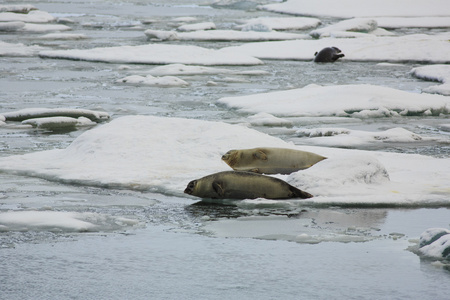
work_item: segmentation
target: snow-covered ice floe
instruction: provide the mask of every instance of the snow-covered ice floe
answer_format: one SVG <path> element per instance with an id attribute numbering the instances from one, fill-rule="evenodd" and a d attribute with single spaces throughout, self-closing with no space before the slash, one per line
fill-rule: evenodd
<path id="1" fill-rule="evenodd" d="M 0 31 L 13 32 L 20 32 L 37 33 L 41 33 L 59 31 L 66 31 L 72 28 L 65 25 L 57 24 L 36 24 L 26 23 L 19 21 L 15 21 L 13 22 L 6 22 L 0 23 Z"/>
<path id="2" fill-rule="evenodd" d="M 85 212 L 44 211 L 36 211 L 28 210 L 26 211 L 14 211 L 0 212 L 0 232 L 5 231 L 39 231 L 43 230 L 53 232 L 86 232 L 109 231 L 137 225 L 140 223 L 136 220 L 95 213 Z"/>
<path id="3" fill-rule="evenodd" d="M 151 69 L 147 71 L 137 71 L 135 72 L 143 73 L 155 76 L 177 76 L 181 75 L 185 76 L 196 75 L 214 75 L 221 74 L 244 75 L 252 76 L 267 75 L 271 73 L 263 70 L 232 70 L 223 68 L 219 68 L 202 66 L 194 66 L 182 64 L 167 64 L 169 65 L 158 66 Z"/>
<path id="4" fill-rule="evenodd" d="M 181 79 L 174 76 L 169 76 L 155 77 L 151 75 L 144 76 L 136 75 L 132 75 L 115 81 L 118 83 L 124 83 L 134 85 L 158 86 L 165 87 L 181 87 L 188 86 L 189 83 Z"/>
<path id="5" fill-rule="evenodd" d="M 446 96 L 450 96 L 450 65 L 428 65 L 430 66 L 417 67 L 411 70 L 411 74 L 416 77 L 421 79 L 440 82 L 443 83 L 440 85 L 431 86 L 422 90 L 424 91 L 422 92 L 441 94 Z"/>
<path id="6" fill-rule="evenodd" d="M 260 31 L 283 30 L 304 30 L 317 27 L 321 24 L 320 19 L 307 17 L 259 17 L 243 21 L 242 22 L 244 23 L 235 27 L 243 31 Z"/>
<path id="7" fill-rule="evenodd" d="M 32 10 L 27 13 L 23 13 L 5 12 L 0 13 L 0 22 L 23 21 L 21 22 L 32 23 L 47 23 L 52 22 L 56 20 L 57 19 L 47 12 L 38 10 Z"/>
<path id="8" fill-rule="evenodd" d="M 84 34 L 79 34 L 59 33 L 50 33 L 48 34 L 47 34 L 37 37 L 37 39 L 44 40 L 75 40 L 88 39 L 88 36 Z"/>
<path id="9" fill-rule="evenodd" d="M 178 31 L 192 31 L 205 30 L 209 30 L 216 29 L 216 27 L 215 23 L 211 22 L 201 22 L 203 23 L 186 24 L 182 25 L 177 28 Z"/>
<path id="10" fill-rule="evenodd" d="M 308 137 L 307 144 L 309 145 L 334 146 L 348 148 L 355 146 L 359 146 L 367 144 L 390 142 L 399 143 L 420 142 L 418 141 L 434 140 L 431 138 L 423 137 L 407 130 L 403 128 L 398 127 L 379 132 L 374 132 L 355 130 L 351 130 L 344 128 L 326 128 L 304 129 L 297 129 L 296 134 L 301 137 Z"/>
<path id="11" fill-rule="evenodd" d="M 85 117 L 74 118 L 68 117 L 49 117 L 45 118 L 39 118 L 29 119 L 22 121 L 22 124 L 27 125 L 41 129 L 45 129 L 52 130 L 70 128 L 89 126 L 96 125 L 98 123 L 93 122 L 89 119 Z"/>
<path id="12" fill-rule="evenodd" d="M 279 41 L 252 43 L 223 48 L 220 50 L 235 53 L 245 54 L 262 59 L 299 60 L 309 61 L 314 59 L 314 53 L 326 47 L 335 46 L 342 50 L 345 56 L 342 60 L 378 62 L 409 62 L 432 63 L 450 63 L 450 56 L 449 45 L 450 33 L 443 33 L 434 35 L 416 34 L 401 36 L 386 36 L 364 35 L 364 37 L 354 38 L 323 38 L 316 40 L 307 40 Z"/>
<path id="13" fill-rule="evenodd" d="M 22 5 L 18 4 L 20 5 L 0 5 L 0 12 L 4 12 L 21 13 L 28 13 L 33 10 L 37 10 L 38 9 L 34 6 L 29 4 Z"/>
<path id="14" fill-rule="evenodd" d="M 279 116 L 335 116 L 363 118 L 417 115 L 421 116 L 450 114 L 450 98 L 441 95 L 421 94 L 413 93 L 380 86 L 368 85 L 355 85 L 321 86 L 312 84 L 303 88 L 242 96 L 220 98 L 218 102 L 247 113 L 257 113 L 264 112 Z"/>
<path id="15" fill-rule="evenodd" d="M 301 34 L 271 31 L 248 31 L 226 30 L 204 30 L 185 32 L 165 31 L 155 30 L 149 29 L 144 32 L 149 39 L 168 40 L 198 41 L 275 41 L 284 40 L 303 39 L 307 39 L 310 37 L 305 34 Z"/>
<path id="16" fill-rule="evenodd" d="M 409 28 L 445 28 L 450 27 L 450 16 L 444 17 L 435 16 L 431 17 L 374 17 L 373 19 L 377 21 L 378 26 L 384 28 L 388 29 Z"/>
<path id="17" fill-rule="evenodd" d="M 294 0 L 289 0 L 281 3 L 269 4 L 261 6 L 261 8 L 267 10 L 275 12 L 297 15 L 320 16 L 325 16 L 341 18 L 364 17 L 408 17 L 441 16 L 450 16 L 450 12 L 447 0 L 428 0 L 416 1 L 412 4 L 410 0 L 398 0 L 394 1 L 386 0 L 372 1 L 350 0 L 342 0 L 338 2 L 331 0 L 318 0 L 314 1 Z"/>
<path id="18" fill-rule="evenodd" d="M 68 50 L 41 51 L 38 56 L 45 58 L 80 60 L 116 63 L 130 63 L 153 64 L 171 64 L 175 63 L 205 65 L 255 65 L 262 64 L 261 60 L 245 54 L 224 52 L 220 50 L 209 49 L 196 46 L 182 45 L 148 44 L 150 45 L 107 47 L 80 50 L 76 49 Z"/>
<path id="19" fill-rule="evenodd" d="M 39 118 L 60 117 L 68 117 L 75 118 L 84 117 L 96 122 L 104 121 L 109 119 L 109 114 L 105 112 L 100 111 L 96 111 L 84 109 L 60 108 L 29 108 L 16 111 L 1 113 L 0 115 L 4 117 L 6 121 L 23 121 L 29 119 Z"/>
<path id="20" fill-rule="evenodd" d="M 287 175 L 276 176 L 299 188 L 311 193 L 316 197 L 306 200 L 290 200 L 285 202 L 311 205 L 398 206 L 431 206 L 450 205 L 448 183 L 450 179 L 450 161 L 420 155 L 374 152 L 316 147 L 299 147 L 285 141 L 240 125 L 231 125 L 226 123 L 187 119 L 146 116 L 129 116 L 122 117 L 83 133 L 67 149 L 58 149 L 0 158 L 0 170 L 4 172 L 32 176 L 69 183 L 152 191 L 173 195 L 187 197 L 183 192 L 188 182 L 212 173 L 229 170 L 228 166 L 221 160 L 221 156 L 231 149 L 264 147 L 279 147 L 311 151 L 329 158 L 308 169 Z M 272 205 L 273 200 L 258 199 L 259 202 L 269 201 Z"/>
<path id="21" fill-rule="evenodd" d="M 376 21 L 372 19 L 362 18 L 361 19 L 357 18 L 352 18 L 354 19 L 349 19 L 318 29 L 311 31 L 310 35 L 316 38 L 322 37 L 324 34 L 330 35 L 331 32 L 338 31 L 345 31 L 360 32 L 367 33 L 372 32 L 378 28 L 378 25 Z"/>
<path id="22" fill-rule="evenodd" d="M 14 57 L 27 56 L 32 56 L 37 55 L 39 51 L 41 51 L 45 49 L 44 47 L 34 45 L 32 46 L 27 46 L 21 43 L 17 44 L 8 43 L 0 41 L 0 57 L 3 56 L 10 56 Z"/>
<path id="23" fill-rule="evenodd" d="M 420 241 L 418 253 L 423 256 L 428 258 L 437 259 L 450 259 L 450 230 L 443 228 L 431 228 L 423 232 L 420 237 Z"/>

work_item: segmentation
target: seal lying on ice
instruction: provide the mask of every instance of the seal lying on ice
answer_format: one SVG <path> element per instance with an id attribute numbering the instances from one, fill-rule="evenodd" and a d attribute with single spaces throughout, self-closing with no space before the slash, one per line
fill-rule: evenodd
<path id="1" fill-rule="evenodd" d="M 283 199 L 300 198 L 304 199 L 314 197 L 310 194 L 300 190 L 277 178 L 272 177 L 249 172 L 233 171 L 225 171 L 206 176 L 202 178 L 189 182 L 184 192 L 191 195 L 203 198 L 222 199 L 253 199 L 257 198 L 276 199 Z"/>
<path id="2" fill-rule="evenodd" d="M 310 152 L 291 149 L 279 148 L 255 148 L 251 149 L 231 150 L 222 156 L 222 160 L 226 162 L 231 168 L 237 171 L 247 171 L 264 174 L 289 174 L 307 168 L 327 158 L 320 155 Z"/>
<path id="3" fill-rule="evenodd" d="M 327 47 L 318 52 L 317 52 L 313 55 L 315 55 L 314 62 L 334 62 L 340 58 L 345 56 L 339 48 L 335 47 Z"/>

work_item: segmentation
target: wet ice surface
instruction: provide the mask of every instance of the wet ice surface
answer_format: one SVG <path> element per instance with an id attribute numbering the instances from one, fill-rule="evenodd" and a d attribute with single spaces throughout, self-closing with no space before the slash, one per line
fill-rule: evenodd
<path id="1" fill-rule="evenodd" d="M 405 209 L 311 206 L 243 202 L 232 206 L 197 203 L 192 199 L 142 191 L 109 189 L 66 184 L 10 174 L 0 174 L 0 212 L 40 211 L 45 218 L 47 212 L 75 213 L 81 220 L 96 225 L 90 229 L 57 225 L 27 228 L 9 223 L 9 228 L 0 228 L 0 242 L 2 254 L 1 291 L 6 299 L 93 297 L 100 299 L 147 298 L 150 294 L 164 298 L 198 298 L 199 294 L 208 299 L 239 297 L 244 299 L 303 298 L 325 299 L 336 298 L 375 298 L 380 299 L 429 297 L 435 299 L 446 299 L 449 282 L 448 267 L 432 264 L 407 249 L 416 246 L 421 233 L 431 227 L 449 228 L 449 209 L 444 207 Z M 415 93 L 437 84 L 413 77 L 409 72 L 420 64 L 410 63 L 397 65 L 344 61 L 331 65 L 317 65 L 303 61 L 264 61 L 264 65 L 249 67 L 226 67 L 233 71 L 263 70 L 267 75 L 221 74 L 178 76 L 190 83 L 189 87 L 159 88 L 117 84 L 117 80 L 133 74 L 143 75 L 155 66 L 127 65 L 44 59 L 33 57 L 0 57 L 1 112 L 33 107 L 59 108 L 76 107 L 109 112 L 113 119 L 127 115 L 153 115 L 167 117 L 182 117 L 231 123 L 247 123 L 249 114 L 236 111 L 217 103 L 218 98 L 298 88 L 314 83 L 328 85 L 357 84 L 375 84 Z M 84 2 L 59 1 L 34 3 L 41 9 L 57 16 L 75 19 L 74 32 L 91 37 L 85 40 L 38 40 L 38 46 L 64 49 L 146 44 L 147 40 L 142 30 L 132 30 L 131 26 L 142 26 L 139 20 L 157 19 L 152 28 L 166 30 L 173 28 L 166 19 L 195 15 L 199 22 L 213 20 L 217 25 L 231 30 L 234 20 L 275 14 L 259 11 L 228 10 L 192 5 L 192 1 L 157 2 L 149 14 L 138 2 Z M 309 145 L 309 139 L 295 134 L 299 128 L 312 130 L 329 127 L 376 132 L 401 127 L 421 136 L 434 139 L 405 143 L 393 142 L 358 144 L 357 149 L 421 154 L 442 158 L 449 158 L 449 133 L 441 124 L 448 124 L 446 117 L 424 117 L 359 119 L 330 117 L 314 118 L 285 117 L 290 126 L 266 126 L 256 123 L 253 128 L 299 145 Z M 46 150 L 66 148 L 89 127 L 73 131 L 50 132 L 22 127 L 18 123 L 6 128 L 0 127 L 0 155 L 4 157 Z M 15 34 L 3 33 L 1 41 L 36 44 L 37 35 L 29 33 Z M 237 44 L 233 42 L 203 42 L 199 45 L 216 49 Z M 396 32 L 421 33 L 420 29 L 400 29 Z M 15 220 L 27 217 L 17 213 Z M 334 19 L 326 18 L 325 23 L 332 23 Z M 441 195 L 446 201 L 449 193 Z M 431 29 L 431 33 L 443 30 Z M 337 147 L 353 148 L 347 145 Z"/>

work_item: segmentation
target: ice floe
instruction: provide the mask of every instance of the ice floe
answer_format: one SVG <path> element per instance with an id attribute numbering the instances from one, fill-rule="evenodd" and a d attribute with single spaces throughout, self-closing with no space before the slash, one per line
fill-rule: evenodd
<path id="1" fill-rule="evenodd" d="M 416 155 L 376 152 L 318 147 L 299 147 L 269 135 L 238 125 L 187 119 L 144 116 L 130 116 L 119 118 L 83 133 L 67 148 L 0 158 L 0 171 L 38 177 L 70 183 L 153 191 L 186 197 L 182 192 L 189 181 L 216 172 L 230 170 L 228 166 L 221 160 L 221 156 L 231 149 L 259 147 L 282 147 L 309 151 L 329 158 L 306 170 L 297 172 L 290 175 L 276 175 L 291 184 L 311 193 L 316 197 L 306 200 L 295 200 L 294 203 L 344 205 L 428 206 L 448 204 L 448 188 L 450 163 L 448 160 Z"/>
<path id="2" fill-rule="evenodd" d="M 47 23 L 52 22 L 56 20 L 56 18 L 47 12 L 38 10 L 33 10 L 25 14 L 24 13 L 20 13 L 4 12 L 0 13 L 0 22 L 23 21 L 21 22 L 32 23 Z"/>
<path id="3" fill-rule="evenodd" d="M 450 65 L 430 65 L 428 66 L 417 67 L 411 70 L 411 74 L 416 77 L 426 80 L 435 81 L 441 82 L 443 84 L 428 87 L 422 90 L 423 92 L 432 93 L 442 94 L 443 95 L 450 96 Z"/>
<path id="4" fill-rule="evenodd" d="M 66 25 L 56 24 L 38 24 L 26 23 L 19 21 L 13 21 L 11 22 L 0 22 L 0 31 L 11 32 L 20 32 L 37 33 L 41 33 L 57 31 L 67 31 L 72 29 Z"/>
<path id="5" fill-rule="evenodd" d="M 450 259 L 450 230 L 443 228 L 430 228 L 421 234 L 419 248 L 418 253 L 428 258 L 439 259 Z"/>
<path id="6" fill-rule="evenodd" d="M 29 119 L 22 121 L 22 124 L 27 125 L 41 129 L 54 130 L 72 128 L 86 126 L 92 126 L 98 124 L 85 117 L 74 118 L 70 117 L 48 117 L 46 118 L 39 118 Z"/>
<path id="7" fill-rule="evenodd" d="M 115 81 L 118 83 L 123 83 L 135 85 L 157 86 L 166 87 L 179 87 L 188 86 L 189 83 L 181 79 L 174 76 L 169 76 L 155 77 L 151 75 L 143 76 L 136 75 L 132 75 Z"/>
<path id="8" fill-rule="evenodd" d="M 153 64 L 170 64 L 175 63 L 205 65 L 257 65 L 263 63 L 259 59 L 240 53 L 232 53 L 195 46 L 183 45 L 149 44 L 148 45 L 132 46 L 103 47 L 97 48 L 80 50 L 76 49 L 68 50 L 41 51 L 38 56 L 45 58 L 80 60 L 116 63 L 130 63 Z"/>
<path id="9" fill-rule="evenodd" d="M 35 6 L 28 4 L 21 5 L 19 4 L 17 5 L 0 5 L 0 12 L 4 12 L 21 13 L 28 13 L 33 10 L 37 10 L 37 8 Z"/>
<path id="10" fill-rule="evenodd" d="M 417 94 L 380 86 L 366 85 L 350 85 L 328 86 L 309 85 L 304 88 L 234 97 L 225 97 L 218 100 L 218 102 L 247 113 L 255 113 L 266 112 L 279 117 L 288 116 L 335 116 L 365 118 L 418 115 L 422 116 L 446 114 L 450 114 L 450 98 L 441 95 Z"/>
<path id="11" fill-rule="evenodd" d="M 316 18 L 302 17 L 260 17 L 258 18 L 254 18 L 244 21 L 244 23 L 236 26 L 236 28 L 245 31 L 260 31 L 283 30 L 304 30 L 317 27 L 321 24 L 321 20 Z"/>
<path id="12" fill-rule="evenodd" d="M 262 9 L 276 12 L 296 15 L 319 16 L 323 16 L 343 18 L 362 17 L 413 17 L 436 16 L 450 16 L 450 12 L 447 0 L 438 0 L 416 1 L 412 4 L 410 0 L 397 0 L 393 2 L 388 0 L 372 1 L 348 0 L 343 0 L 338 2 L 329 0 L 305 1 L 301 0 L 290 0 L 280 3 L 263 5 Z"/>
<path id="13" fill-rule="evenodd" d="M 188 24 L 182 25 L 177 28 L 178 31 L 192 31 L 207 30 L 216 29 L 216 27 L 215 23 L 211 22 L 201 22 L 203 23 Z"/>
<path id="14" fill-rule="evenodd" d="M 139 221 L 122 217 L 117 217 L 95 213 L 85 212 L 44 211 L 33 211 L 18 211 L 0 212 L 0 232 L 5 231 L 39 231 L 44 230 L 54 232 L 85 232 L 108 231 L 138 225 Z"/>
<path id="15" fill-rule="evenodd" d="M 176 40 L 189 41 L 193 40 L 198 41 L 269 41 L 301 39 L 306 39 L 310 37 L 305 34 L 292 33 L 272 31 L 248 31 L 226 30 L 203 30 L 186 32 L 162 31 L 148 29 L 144 32 L 149 39 L 155 38 L 159 40 Z"/>
<path id="16" fill-rule="evenodd" d="M 378 17 L 372 18 L 377 21 L 378 26 L 384 28 L 388 29 L 409 28 L 445 28 L 450 27 L 450 16 L 444 17 L 435 16 L 433 17 Z"/>
<path id="17" fill-rule="evenodd" d="M 37 118 L 58 117 L 68 117 L 75 118 L 84 117 L 96 122 L 101 122 L 109 119 L 109 114 L 105 112 L 82 109 L 60 108 L 29 108 L 21 110 L 1 113 L 1 114 L 5 119 L 7 121 L 23 121 L 29 119 Z"/>
<path id="18" fill-rule="evenodd" d="M 79 34 L 61 33 L 50 33 L 38 37 L 36 38 L 43 40 L 77 40 L 86 39 L 90 38 L 86 35 L 84 34 Z"/>
<path id="19" fill-rule="evenodd" d="M 263 75 L 267 75 L 271 73 L 263 70 L 243 70 L 241 71 L 222 68 L 209 67 L 203 66 L 195 66 L 180 64 L 167 64 L 169 65 L 158 66 L 151 69 L 147 71 L 134 71 L 136 72 L 143 73 L 155 76 L 166 76 L 170 75 L 175 76 L 182 75 L 186 76 L 195 75 L 211 75 L 224 74 L 243 75 L 256 76 Z"/>
<path id="20" fill-rule="evenodd" d="M 41 51 L 45 49 L 44 47 L 34 45 L 32 46 L 27 46 L 23 44 L 19 43 L 18 44 L 8 43 L 1 41 L 0 42 L 0 56 L 13 56 L 11 57 L 20 56 L 32 56 L 37 55 L 39 51 Z"/>
<path id="21" fill-rule="evenodd" d="M 221 50 L 225 51 L 236 52 L 253 56 L 262 59 L 301 60 L 313 60 L 314 53 L 326 47 L 335 46 L 342 50 L 346 54 L 343 60 L 360 61 L 387 62 L 395 62 L 450 63 L 450 58 L 449 43 L 450 33 L 443 33 L 434 35 L 415 34 L 396 37 L 368 35 L 358 38 L 324 38 L 317 40 L 306 40 L 278 41 L 254 43 L 249 43 L 237 46 L 222 48 Z M 349 33 L 353 35 L 356 33 Z"/>
<path id="22" fill-rule="evenodd" d="M 423 137 L 407 130 L 403 128 L 398 127 L 378 132 L 373 132 L 357 130 L 351 130 L 344 128 L 326 128 L 304 129 L 297 129 L 296 134 L 301 137 L 308 137 L 307 141 L 308 145 L 336 146 L 339 147 L 350 148 L 354 146 L 360 146 L 366 144 L 390 142 L 393 143 L 401 143 L 416 142 L 428 140 L 431 140 L 432 138 Z"/>
<path id="23" fill-rule="evenodd" d="M 367 33 L 372 32 L 378 28 L 378 25 L 376 21 L 372 19 L 355 18 L 342 21 L 335 24 L 311 31 L 310 35 L 316 38 L 318 38 L 325 34 L 329 34 L 330 32 L 337 31 L 343 31 L 360 32 Z"/>
<path id="24" fill-rule="evenodd" d="M 281 118 L 276 117 L 268 113 L 262 112 L 248 117 L 248 119 L 251 125 L 260 126 L 279 126 L 292 127 L 292 121 Z"/>

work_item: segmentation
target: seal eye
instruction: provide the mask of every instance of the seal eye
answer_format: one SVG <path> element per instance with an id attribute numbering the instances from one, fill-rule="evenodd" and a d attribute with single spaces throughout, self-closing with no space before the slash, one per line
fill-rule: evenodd
<path id="1" fill-rule="evenodd" d="M 192 181 L 188 184 L 188 187 L 193 189 L 195 186 L 197 182 L 196 180 Z"/>

